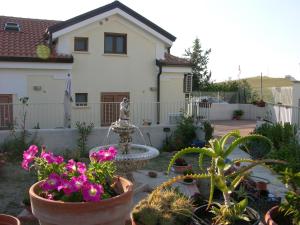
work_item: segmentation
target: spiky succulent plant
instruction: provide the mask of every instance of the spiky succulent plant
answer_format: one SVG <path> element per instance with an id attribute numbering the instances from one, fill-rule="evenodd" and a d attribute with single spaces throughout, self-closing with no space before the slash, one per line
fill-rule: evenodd
<path id="1" fill-rule="evenodd" d="M 230 195 L 249 172 L 255 166 L 267 163 L 282 163 L 282 161 L 274 160 L 263 160 L 241 159 L 227 160 L 231 153 L 240 145 L 252 140 L 264 141 L 272 147 L 271 141 L 267 138 L 263 136 L 254 134 L 241 137 L 239 131 L 233 131 L 226 134 L 219 139 L 213 139 L 209 141 L 209 147 L 199 148 L 192 147 L 183 149 L 174 155 L 169 164 L 168 169 L 168 174 L 176 159 L 186 154 L 193 153 L 199 153 L 199 166 L 203 171 L 203 158 L 208 156 L 211 160 L 210 166 L 206 171 L 201 174 L 191 174 L 183 176 L 179 176 L 171 179 L 164 183 L 159 188 L 164 188 L 180 180 L 188 178 L 197 179 L 201 179 L 210 178 L 210 193 L 208 206 L 212 203 L 214 190 L 216 186 L 222 193 L 224 200 L 223 204 L 219 206 L 219 212 L 222 212 L 221 219 L 219 214 L 213 221 L 218 221 L 218 225 L 230 224 L 234 218 L 247 220 L 243 210 L 236 210 L 236 204 L 242 205 L 244 206 L 245 201 L 238 203 L 231 202 Z M 229 169 L 237 163 L 244 163 L 246 164 L 233 172 L 229 172 Z M 244 210 L 246 207 L 242 207 Z"/>
<path id="2" fill-rule="evenodd" d="M 157 189 L 150 194 L 147 198 L 141 201 L 137 204 L 133 210 L 132 215 L 134 220 L 137 224 L 150 225 L 158 225 L 156 224 L 165 225 L 177 225 L 188 224 L 193 214 L 193 205 L 190 199 L 189 199 L 174 189 Z"/>

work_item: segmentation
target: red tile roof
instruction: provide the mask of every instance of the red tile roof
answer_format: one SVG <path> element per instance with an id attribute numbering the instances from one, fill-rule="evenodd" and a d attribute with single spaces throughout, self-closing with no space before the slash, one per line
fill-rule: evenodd
<path id="1" fill-rule="evenodd" d="M 50 26 L 56 24 L 61 21 L 47 20 L 33 19 L 12 17 L 0 16 L 0 61 L 55 61 L 59 61 L 63 62 L 72 59 L 72 56 L 62 55 L 57 55 L 53 50 L 49 59 L 45 60 L 39 58 L 36 52 L 37 46 L 40 44 L 46 43 L 45 40 L 46 29 Z M 4 28 L 6 22 L 11 22 L 16 23 L 20 25 L 20 31 L 5 31 Z"/>
<path id="2" fill-rule="evenodd" d="M 192 64 L 189 60 L 185 58 L 181 58 L 176 56 L 174 56 L 168 53 L 165 53 L 165 58 L 163 59 L 158 60 L 158 61 L 161 65 L 172 66 L 179 66 L 188 67 L 192 66 Z"/>

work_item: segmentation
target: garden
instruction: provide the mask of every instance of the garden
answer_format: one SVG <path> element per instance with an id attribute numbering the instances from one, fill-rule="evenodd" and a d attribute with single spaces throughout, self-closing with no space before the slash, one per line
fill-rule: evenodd
<path id="1" fill-rule="evenodd" d="M 129 206 L 135 194 L 132 182 L 118 175 L 117 167 L 114 160 L 118 151 L 112 146 L 107 149 L 100 149 L 91 155 L 87 154 L 87 145 L 88 137 L 93 128 L 92 124 L 77 124 L 78 132 L 78 151 L 64 151 L 62 155 L 55 154 L 42 145 L 25 131 L 19 135 L 14 134 L 13 138 L 1 144 L 0 163 L 0 196 L 1 200 L 0 213 L 16 217 L 25 208 L 37 218 L 40 224 L 88 224 L 109 224 L 118 225 L 122 224 L 145 225 L 207 225 L 211 224 L 226 225 L 251 225 L 257 224 L 300 225 L 300 146 L 298 142 L 296 128 L 289 124 L 272 124 L 266 123 L 256 129 L 247 136 L 240 136 L 239 131 L 231 131 L 217 139 L 213 139 L 214 127 L 207 121 L 196 127 L 192 117 L 183 117 L 174 131 L 168 131 L 159 156 L 148 163 L 144 170 L 169 174 L 168 178 L 161 183 L 145 197 L 130 208 Z M 280 199 L 267 189 L 267 182 L 254 180 L 251 170 L 260 165 L 268 168 L 285 183 L 288 188 L 284 199 Z M 173 185 L 179 182 L 188 187 L 195 184 L 200 192 L 190 196 L 186 196 Z M 5 225 L 18 224 L 14 218 L 1 215 L 0 223 Z M 242 150 L 248 153 L 252 157 L 229 159 L 232 154 Z M 38 224 L 37 220 L 22 220 L 23 225 L 34 225 Z M 203 130 L 203 137 L 198 141 L 196 133 L 197 127 Z M 208 190 L 203 190 L 204 182 L 209 186 Z"/>

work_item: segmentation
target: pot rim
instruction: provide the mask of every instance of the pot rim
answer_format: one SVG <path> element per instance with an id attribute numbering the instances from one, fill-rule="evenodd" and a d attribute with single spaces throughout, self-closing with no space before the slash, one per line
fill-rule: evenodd
<path id="1" fill-rule="evenodd" d="M 262 221 L 260 220 L 262 219 L 260 215 L 257 211 L 252 208 L 248 206 L 246 207 L 246 211 L 250 211 L 252 214 L 252 215 L 256 217 L 256 221 L 254 224 L 258 224 L 259 223 L 255 223 L 258 221 Z M 205 208 L 203 207 L 207 208 L 208 204 L 203 204 L 205 205 L 202 205 L 194 209 L 194 214 L 198 209 L 203 208 Z M 216 204 L 217 203 L 213 202 L 212 201 L 211 206 L 216 205 Z"/>
<path id="2" fill-rule="evenodd" d="M 0 218 L 2 217 L 6 218 L 5 217 L 10 219 L 17 223 L 17 225 L 21 225 L 20 220 L 17 218 L 13 216 L 5 214 L 0 214 Z M 0 220 L 1 222 L 1 219 Z"/>
<path id="3" fill-rule="evenodd" d="M 272 215 L 276 212 L 278 212 L 279 206 L 277 205 L 275 206 L 274 206 L 266 212 L 266 213 L 264 217 L 264 221 L 266 224 L 277 225 L 273 219 Z M 274 221 L 273 222 L 273 223 L 270 222 Z"/>
<path id="4" fill-rule="evenodd" d="M 101 200 L 97 202 L 66 202 L 59 200 L 52 200 L 44 198 L 40 196 L 35 193 L 35 190 L 37 187 L 42 181 L 37 182 L 32 185 L 29 190 L 29 192 L 30 196 L 41 201 L 47 202 L 49 204 L 56 204 L 68 206 L 75 205 L 95 205 L 101 203 L 101 202 L 104 203 L 112 201 L 116 201 L 119 199 L 125 198 L 129 193 L 133 191 L 133 183 L 130 181 L 122 177 L 118 177 L 120 176 L 114 178 L 128 183 L 128 186 L 126 186 L 127 190 L 124 192 L 118 195 L 108 199 Z"/>

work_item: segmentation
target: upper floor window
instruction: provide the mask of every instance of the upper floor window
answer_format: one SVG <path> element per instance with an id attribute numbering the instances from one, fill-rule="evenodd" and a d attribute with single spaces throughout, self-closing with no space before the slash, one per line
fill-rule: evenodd
<path id="1" fill-rule="evenodd" d="M 74 40 L 74 51 L 88 51 L 88 38 L 86 37 L 75 37 Z"/>
<path id="2" fill-rule="evenodd" d="M 104 48 L 104 53 L 121 54 L 126 54 L 127 52 L 127 36 L 126 34 L 112 33 L 105 33 Z"/>

